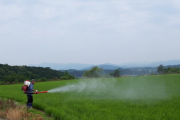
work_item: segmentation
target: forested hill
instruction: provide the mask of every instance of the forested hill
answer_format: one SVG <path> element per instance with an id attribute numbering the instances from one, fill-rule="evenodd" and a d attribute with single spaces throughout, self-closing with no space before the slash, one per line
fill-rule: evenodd
<path id="1" fill-rule="evenodd" d="M 61 79 L 72 79 L 75 77 L 73 76 L 68 74 L 68 72 L 63 72 L 51 69 L 48 67 L 44 68 L 42 67 L 38 67 L 22 66 L 11 66 L 7 64 L 0 64 L 0 84 L 5 84 L 12 83 L 23 82 L 25 80 L 36 79 L 38 81 L 43 81 Z"/>

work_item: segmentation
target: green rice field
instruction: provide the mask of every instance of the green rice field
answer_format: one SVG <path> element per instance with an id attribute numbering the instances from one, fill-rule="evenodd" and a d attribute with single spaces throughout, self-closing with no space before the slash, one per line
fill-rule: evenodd
<path id="1" fill-rule="evenodd" d="M 75 80 L 63 81 L 43 82 L 35 83 L 34 88 L 40 91 L 44 91 L 48 90 L 52 91 L 51 93 L 35 94 L 34 97 L 33 107 L 37 109 L 45 111 L 48 115 L 52 116 L 57 120 L 180 120 L 180 74 L 172 74 L 170 75 L 161 75 L 145 76 L 131 77 L 111 78 Z M 25 94 L 21 90 L 22 84 L 17 84 L 13 85 L 0 85 L 0 98 L 10 98 L 22 103 L 26 104 L 27 98 Z M 55 88 L 59 88 L 60 89 L 51 90 Z"/>

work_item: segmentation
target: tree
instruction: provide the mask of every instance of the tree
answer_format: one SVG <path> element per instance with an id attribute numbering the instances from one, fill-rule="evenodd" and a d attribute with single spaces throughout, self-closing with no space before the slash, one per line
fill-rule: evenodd
<path id="1" fill-rule="evenodd" d="M 158 66 L 157 70 L 160 74 L 164 73 L 164 66 L 162 64 Z"/>
<path id="2" fill-rule="evenodd" d="M 61 81 L 62 80 L 75 79 L 75 77 L 69 74 L 68 71 L 65 71 L 63 76 L 60 77 Z"/>
<path id="3" fill-rule="evenodd" d="M 111 76 L 116 77 L 120 77 L 120 73 L 119 69 L 115 69 L 112 73 L 110 73 Z"/>
<path id="4" fill-rule="evenodd" d="M 91 69 L 84 72 L 83 77 L 96 78 L 101 77 L 103 69 L 101 68 L 99 68 L 96 66 L 92 68 Z"/>
<path id="5" fill-rule="evenodd" d="M 169 68 L 164 68 L 164 73 L 168 74 L 173 73 L 180 73 L 180 69 L 176 67 L 172 68 L 174 67 L 167 67 Z"/>

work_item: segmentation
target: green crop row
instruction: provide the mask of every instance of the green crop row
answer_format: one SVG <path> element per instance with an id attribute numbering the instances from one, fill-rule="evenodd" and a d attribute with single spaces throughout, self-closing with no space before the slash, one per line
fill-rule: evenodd
<path id="1" fill-rule="evenodd" d="M 61 86 L 76 85 L 68 89 L 71 89 L 65 92 L 47 93 L 34 95 L 34 100 L 33 107 L 45 111 L 49 115 L 53 116 L 56 120 L 133 120 L 179 120 L 180 118 L 180 82 L 180 74 L 175 74 L 173 75 L 164 75 L 150 76 L 132 77 L 128 77 L 113 79 L 100 79 L 78 80 L 65 81 L 43 82 L 34 84 L 34 89 L 38 89 L 39 91 L 43 91 L 52 89 Z M 14 85 L 0 85 L 0 97 L 11 98 L 17 101 L 22 102 L 25 104 L 27 100 L 26 95 L 22 93 L 21 88 L 22 84 L 18 84 Z"/>

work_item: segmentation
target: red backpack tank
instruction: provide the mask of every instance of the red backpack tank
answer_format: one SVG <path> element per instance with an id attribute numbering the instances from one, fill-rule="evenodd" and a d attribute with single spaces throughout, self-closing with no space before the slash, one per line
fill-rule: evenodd
<path id="1" fill-rule="evenodd" d="M 24 81 L 24 86 L 23 84 L 22 89 L 25 93 L 27 91 L 29 86 L 31 83 L 29 80 L 25 80 L 27 81 Z"/>

